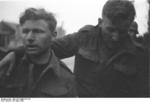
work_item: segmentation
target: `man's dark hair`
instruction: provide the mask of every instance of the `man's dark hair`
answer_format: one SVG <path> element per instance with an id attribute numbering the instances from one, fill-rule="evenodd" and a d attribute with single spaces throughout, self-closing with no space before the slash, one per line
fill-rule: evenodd
<path id="1" fill-rule="evenodd" d="M 48 24 L 50 31 L 53 31 L 51 32 L 55 31 L 55 30 L 57 23 L 57 22 L 53 14 L 54 13 L 49 13 L 43 9 L 27 8 L 29 9 L 26 9 L 24 13 L 21 15 L 20 20 L 20 24 L 23 25 L 24 24 L 26 20 L 36 20 L 41 19 L 45 20 Z"/>
<path id="2" fill-rule="evenodd" d="M 103 8 L 102 15 L 103 16 L 105 16 L 113 22 L 111 23 L 116 23 L 118 22 L 119 24 L 119 21 L 125 21 L 123 20 L 127 21 L 127 20 L 131 22 L 134 20 L 136 14 L 134 6 L 132 2 L 127 0 L 108 0 L 104 6 Z"/>

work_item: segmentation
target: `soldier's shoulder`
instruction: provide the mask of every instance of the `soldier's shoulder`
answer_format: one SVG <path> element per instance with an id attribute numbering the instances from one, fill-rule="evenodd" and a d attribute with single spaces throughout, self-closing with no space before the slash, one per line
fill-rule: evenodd
<path id="1" fill-rule="evenodd" d="M 99 40 L 101 28 L 97 26 L 93 25 L 87 25 L 83 26 L 78 32 L 78 36 L 80 37 L 78 37 L 80 45 L 80 46 L 84 47 L 87 46 L 85 47 L 96 44 Z"/>
<path id="2" fill-rule="evenodd" d="M 79 29 L 79 32 L 83 32 L 92 30 L 92 29 L 96 27 L 93 25 L 86 25 L 82 27 Z"/>
<path id="3" fill-rule="evenodd" d="M 85 37 L 83 38 L 88 37 L 87 40 L 90 36 L 90 39 L 94 37 L 94 38 L 97 37 L 97 36 L 99 33 L 100 28 L 98 26 L 92 25 L 87 25 L 83 26 L 83 27 L 79 29 L 78 34 L 79 32 L 80 37 Z"/>

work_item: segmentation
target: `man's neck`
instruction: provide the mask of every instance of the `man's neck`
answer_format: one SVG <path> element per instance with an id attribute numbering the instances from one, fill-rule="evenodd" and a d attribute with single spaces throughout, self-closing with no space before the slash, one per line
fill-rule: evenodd
<path id="1" fill-rule="evenodd" d="M 47 64 L 51 55 L 51 49 L 50 49 L 46 51 L 41 54 L 37 55 L 30 55 L 28 56 L 31 62 L 35 64 L 42 64 L 40 65 L 45 64 Z"/>

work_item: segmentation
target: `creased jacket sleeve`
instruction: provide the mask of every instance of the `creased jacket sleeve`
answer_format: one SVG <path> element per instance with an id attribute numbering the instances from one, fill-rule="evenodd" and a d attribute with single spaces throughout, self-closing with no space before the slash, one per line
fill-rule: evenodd
<path id="1" fill-rule="evenodd" d="M 56 56 L 61 59 L 64 58 L 70 57 L 74 55 L 78 50 L 80 44 L 79 41 L 80 36 L 79 35 L 81 34 L 77 33 L 72 33 L 74 34 L 70 34 L 58 39 L 56 39 L 53 41 L 52 48 L 54 51 Z"/>

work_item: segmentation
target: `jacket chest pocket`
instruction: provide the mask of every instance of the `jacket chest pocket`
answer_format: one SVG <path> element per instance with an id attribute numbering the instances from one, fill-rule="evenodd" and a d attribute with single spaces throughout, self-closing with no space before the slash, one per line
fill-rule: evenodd
<path id="1" fill-rule="evenodd" d="M 113 70 L 114 70 L 118 72 L 123 74 L 124 75 L 128 76 L 132 76 L 136 74 L 136 67 L 134 66 L 129 66 L 121 64 L 113 64 Z"/>
<path id="2" fill-rule="evenodd" d="M 52 80 L 46 79 L 48 80 L 43 81 L 37 85 L 37 91 L 36 89 L 37 92 L 35 93 L 42 95 L 40 96 L 49 97 L 63 97 L 67 95 L 68 91 L 69 90 L 67 86 L 68 84 L 65 80 L 57 79 L 50 79 Z"/>
<path id="3" fill-rule="evenodd" d="M 137 71 L 137 67 L 136 60 L 134 57 L 125 57 L 127 56 L 123 57 L 122 58 L 115 61 L 114 61 L 112 65 L 113 65 L 112 68 L 113 66 L 113 70 L 117 72 L 122 74 L 123 75 L 130 77 L 130 76 L 134 76 L 135 75 Z"/>
<path id="4" fill-rule="evenodd" d="M 137 73 L 137 69 L 138 65 L 137 67 L 138 60 L 135 55 L 127 52 L 123 52 L 119 54 L 114 56 L 110 59 L 106 65 L 107 68 L 108 66 L 108 69 L 112 70 L 119 74 L 119 73 L 123 75 L 127 76 L 131 77 L 129 76 L 133 76 Z M 110 67 L 112 68 L 109 68 Z"/>

